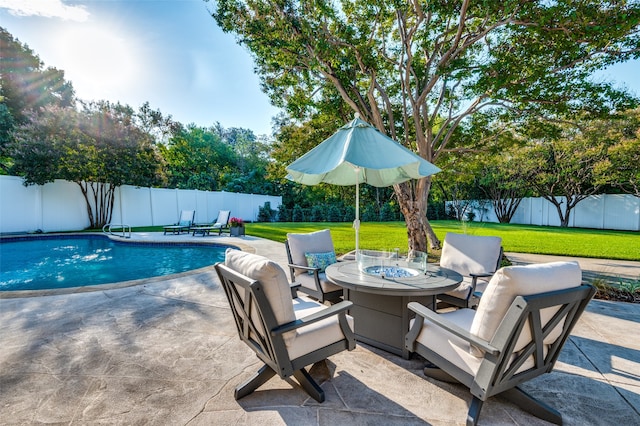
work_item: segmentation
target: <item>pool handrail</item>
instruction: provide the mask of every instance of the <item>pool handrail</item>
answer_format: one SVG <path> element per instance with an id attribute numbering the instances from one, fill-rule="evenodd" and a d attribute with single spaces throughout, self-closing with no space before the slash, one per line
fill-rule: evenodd
<path id="1" fill-rule="evenodd" d="M 105 233 L 116 236 L 120 236 L 124 238 L 131 238 L 131 227 L 130 225 L 122 224 L 113 224 L 109 223 L 111 224 L 105 224 L 102 229 L 102 232 Z M 111 229 L 114 228 L 120 228 L 120 232 L 119 230 L 117 234 Z M 121 231 L 122 235 L 118 235 Z"/>

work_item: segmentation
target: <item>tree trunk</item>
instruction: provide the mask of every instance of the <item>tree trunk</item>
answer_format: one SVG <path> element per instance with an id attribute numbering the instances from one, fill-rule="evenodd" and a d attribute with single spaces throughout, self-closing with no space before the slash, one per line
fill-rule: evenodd
<path id="1" fill-rule="evenodd" d="M 115 186 L 104 183 L 77 182 L 75 182 L 79 185 L 85 200 L 88 215 L 90 223 L 90 228 L 100 228 L 111 221 L 114 204 Z M 92 204 L 90 197 L 94 198 Z M 91 190 L 91 194 L 89 194 L 89 187 Z"/>
<path id="2" fill-rule="evenodd" d="M 500 223 L 510 223 L 511 220 L 523 198 L 511 197 L 510 198 L 496 199 L 492 200 L 494 211 Z"/>
<path id="3" fill-rule="evenodd" d="M 562 207 L 563 201 L 558 199 L 554 196 L 542 196 L 554 205 L 556 209 L 559 216 L 560 222 L 560 227 L 568 227 L 570 213 L 571 209 L 569 205 L 567 205 L 567 209 L 563 212 Z"/>
<path id="4" fill-rule="evenodd" d="M 407 228 L 408 244 L 409 250 L 414 250 L 427 252 L 427 239 L 431 249 L 440 249 L 440 242 L 428 221 L 426 216 L 428 196 L 431 184 L 431 178 L 427 177 L 416 181 L 410 181 L 395 185 L 394 188 L 398 201 L 400 209 L 404 217 Z"/>
<path id="5" fill-rule="evenodd" d="M 86 206 L 87 211 L 90 223 L 90 227 L 94 228 L 95 219 L 94 218 L 93 211 L 90 200 L 89 201 L 88 188 L 88 183 L 80 181 L 76 181 L 80 188 L 85 200 Z"/>

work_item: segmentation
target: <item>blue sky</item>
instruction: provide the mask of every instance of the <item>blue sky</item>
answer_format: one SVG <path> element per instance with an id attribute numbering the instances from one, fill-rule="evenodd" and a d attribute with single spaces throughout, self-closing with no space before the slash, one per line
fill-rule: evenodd
<path id="1" fill-rule="evenodd" d="M 103 99 L 126 103 L 136 108 L 148 100 L 154 109 L 158 109 L 185 124 L 193 122 L 206 127 L 218 122 L 225 127 L 238 127 L 249 128 L 257 134 L 271 134 L 271 118 L 280 111 L 271 106 L 267 96 L 261 92 L 258 78 L 253 71 L 254 66 L 248 51 L 236 44 L 233 36 L 222 32 L 206 9 L 212 6 L 201 0 L 111 0 L 63 2 L 59 0 L 0 0 L 0 25 L 38 54 L 45 65 L 64 70 L 66 78 L 72 82 L 78 97 L 82 99 Z"/>
<path id="2" fill-rule="evenodd" d="M 280 112 L 269 103 L 267 96 L 261 92 L 258 78 L 253 71 L 254 66 L 248 51 L 235 43 L 233 36 L 222 32 L 206 10 L 212 5 L 201 0 L 0 0 L 0 25 L 37 53 L 45 64 L 65 71 L 66 78 L 72 82 L 79 98 L 87 100 L 102 99 L 126 103 L 136 108 L 148 100 L 152 107 L 172 116 L 180 122 L 208 126 L 218 122 L 225 127 L 241 127 L 251 129 L 257 134 L 271 134 L 271 118 Z M 617 65 L 600 76 L 613 81 L 640 96 L 640 61 Z"/>

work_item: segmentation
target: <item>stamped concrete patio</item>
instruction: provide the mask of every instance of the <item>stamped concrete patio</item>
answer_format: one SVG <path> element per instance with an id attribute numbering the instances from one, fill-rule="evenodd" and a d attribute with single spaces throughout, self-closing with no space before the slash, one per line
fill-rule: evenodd
<path id="1" fill-rule="evenodd" d="M 425 379 L 422 373 L 423 360 L 417 357 L 407 360 L 361 344 L 355 350 L 330 357 L 326 367 L 314 367 L 311 374 L 321 381 L 328 399 L 320 405 L 295 386 L 276 377 L 250 396 L 235 402 L 232 389 L 261 365 L 250 350 L 238 340 L 229 307 L 212 267 L 198 273 L 167 280 L 151 280 L 139 286 L 75 294 L 0 299 L 0 424 L 167 424 L 174 425 L 255 424 L 268 425 L 407 424 L 464 425 L 470 397 L 465 387 Z M 640 425 L 640 305 L 592 300 L 562 353 L 554 371 L 524 385 L 529 392 L 558 409 L 568 425 Z M 486 425 L 533 425 L 546 423 L 495 397 L 485 404 L 479 422 Z M 211 237 L 215 241 L 237 244 L 284 264 L 286 260 L 284 245 L 249 237 L 243 238 Z"/>

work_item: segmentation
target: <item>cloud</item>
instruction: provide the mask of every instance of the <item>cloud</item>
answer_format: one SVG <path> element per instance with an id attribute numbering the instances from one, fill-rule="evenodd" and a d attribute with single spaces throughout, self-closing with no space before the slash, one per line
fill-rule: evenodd
<path id="1" fill-rule="evenodd" d="M 12 15 L 19 16 L 40 16 L 50 18 L 59 18 L 72 21 L 83 22 L 87 20 L 89 16 L 89 12 L 87 11 L 85 6 L 72 6 L 64 4 L 62 0 L 0 0 L 0 7 L 8 10 Z"/>

